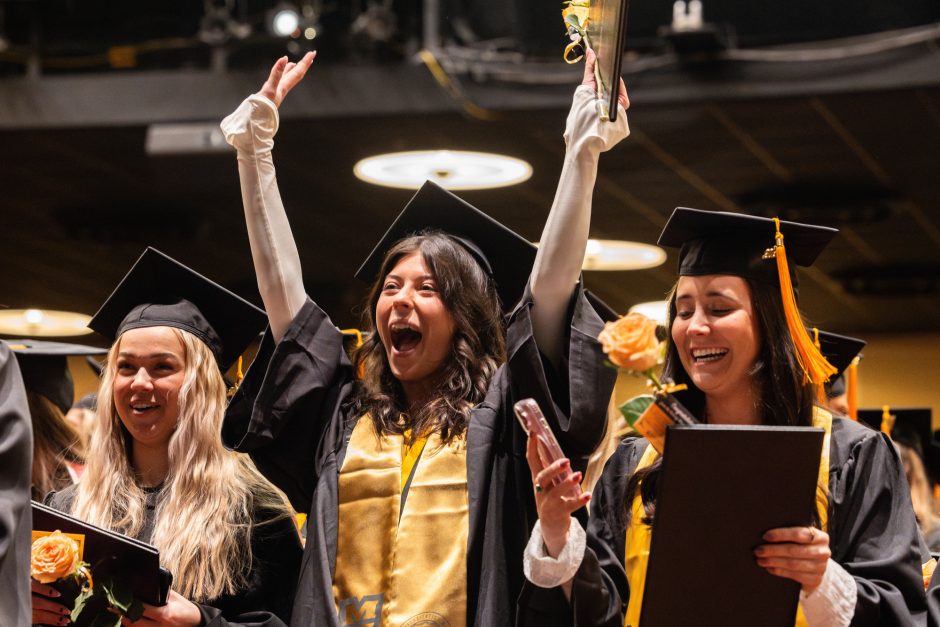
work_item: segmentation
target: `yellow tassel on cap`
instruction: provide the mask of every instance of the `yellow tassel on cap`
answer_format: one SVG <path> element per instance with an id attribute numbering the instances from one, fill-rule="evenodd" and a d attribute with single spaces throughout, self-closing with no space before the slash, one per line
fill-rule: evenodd
<path id="1" fill-rule="evenodd" d="M 848 417 L 856 421 L 858 420 L 858 404 L 857 399 L 858 385 L 857 381 L 858 373 L 858 365 L 860 360 L 857 355 L 852 361 L 845 374 L 847 403 L 848 411 Z"/>
<path id="2" fill-rule="evenodd" d="M 826 393 L 825 384 L 816 384 L 815 387 L 817 395 L 817 401 L 821 406 L 826 407 L 828 406 L 828 398 Z M 819 331 L 817 327 L 812 327 L 813 335 L 813 344 L 817 350 L 821 351 L 821 343 L 819 337 Z"/>
<path id="3" fill-rule="evenodd" d="M 764 253 L 764 258 L 774 257 L 777 265 L 784 311 L 789 331 L 796 350 L 798 361 L 804 372 L 804 382 L 808 381 L 816 385 L 822 386 L 837 371 L 825 358 L 809 336 L 803 323 L 798 309 L 790 278 L 790 275 L 779 218 L 773 218 L 776 227 L 775 240 L 775 246 Z"/>
<path id="4" fill-rule="evenodd" d="M 883 409 L 882 419 L 880 427 L 880 431 L 890 437 L 894 427 L 896 416 L 890 413 L 890 407 L 884 404 Z"/>

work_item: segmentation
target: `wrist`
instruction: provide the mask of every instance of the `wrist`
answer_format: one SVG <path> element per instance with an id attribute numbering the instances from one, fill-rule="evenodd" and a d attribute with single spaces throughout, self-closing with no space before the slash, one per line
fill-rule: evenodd
<path id="1" fill-rule="evenodd" d="M 548 555 L 553 558 L 557 558 L 568 542 L 568 530 L 567 528 L 559 533 L 551 533 L 546 531 L 544 527 L 542 529 L 542 537 L 544 546 Z"/>

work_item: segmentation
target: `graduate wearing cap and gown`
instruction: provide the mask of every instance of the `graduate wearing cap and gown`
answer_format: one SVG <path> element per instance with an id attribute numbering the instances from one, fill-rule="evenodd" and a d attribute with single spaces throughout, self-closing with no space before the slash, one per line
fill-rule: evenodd
<path id="1" fill-rule="evenodd" d="M 821 331 L 816 331 L 820 349 L 823 355 L 836 371 L 824 385 L 823 389 L 827 406 L 834 415 L 858 420 L 857 411 L 857 366 L 866 342 L 862 339 Z"/>
<path id="2" fill-rule="evenodd" d="M 41 500 L 47 493 L 64 488 L 78 481 L 84 465 L 85 445 L 80 433 L 64 418 L 72 407 L 74 396 L 74 384 L 68 365 L 68 356 L 87 356 L 104 354 L 107 350 L 82 345 L 26 339 L 13 339 L 7 341 L 18 360 L 26 389 L 34 435 L 33 474 L 32 499 Z"/>
<path id="3" fill-rule="evenodd" d="M 5 342 L 0 341 L 0 466 L 3 470 L 0 474 L 0 626 L 23 627 L 30 624 L 29 578 L 32 519 L 30 503 L 32 447 L 32 433 L 24 386 L 16 360 Z"/>
<path id="4" fill-rule="evenodd" d="M 881 409 L 862 409 L 858 411 L 860 422 L 889 436 L 899 452 L 908 482 L 913 508 L 928 552 L 940 552 L 940 519 L 935 511 L 933 488 L 936 479 L 940 474 L 940 443 L 936 440 L 932 431 L 932 410 L 928 408 L 897 408 L 886 406 Z"/>
<path id="5" fill-rule="evenodd" d="M 175 576 L 167 606 L 144 608 L 144 624 L 206 625 L 284 625 L 290 618 L 293 591 L 302 551 L 291 510 L 285 498 L 256 470 L 248 457 L 224 449 L 219 435 L 227 392 L 222 373 L 231 367 L 264 326 L 265 312 L 160 252 L 148 247 L 88 325 L 113 341 L 97 398 L 95 434 L 82 483 L 49 495 L 46 504 L 84 520 L 155 545 L 161 552 L 161 564 Z M 42 584 L 34 584 L 34 623 L 53 623 L 60 609 Z"/>
<path id="6" fill-rule="evenodd" d="M 789 264 L 809 266 L 836 232 L 831 229 L 735 214 L 679 208 L 674 211 L 658 243 L 679 249 L 679 281 L 670 302 L 670 346 L 662 375 L 690 387 L 676 396 L 704 423 L 812 425 L 824 430 L 814 526 L 769 530 L 754 556 L 759 567 L 802 583 L 796 626 L 875 626 L 924 624 L 925 610 L 919 539 L 900 459 L 886 437 L 850 420 L 837 419 L 817 404 L 816 387 L 835 371 L 819 354 L 782 285 L 793 280 Z M 654 483 L 661 457 L 644 438 L 627 438 L 611 458 L 594 492 L 587 534 L 550 493 L 540 500 L 540 519 L 526 551 L 527 583 L 521 604 L 519 625 L 637 626 L 641 612 L 655 491 L 643 489 L 646 482 Z M 543 485 L 554 477 L 551 466 L 535 476 Z"/>
<path id="7" fill-rule="evenodd" d="M 604 367 L 596 336 L 602 326 L 578 282 L 586 244 L 598 155 L 628 134 L 624 114 L 615 125 L 597 120 L 593 87 L 578 87 L 566 130 L 568 149 L 559 187 L 538 254 L 527 241 L 453 195 L 429 182 L 416 194 L 360 269 L 358 277 L 377 282 L 367 307 L 369 339 L 357 355 L 361 379 L 342 351 L 342 336 L 324 311 L 304 294 L 298 256 L 277 189 L 271 153 L 280 102 L 311 64 L 312 54 L 295 65 L 279 60 L 260 93 L 250 96 L 221 126 L 236 149 L 252 255 L 271 328 L 228 410 L 223 435 L 228 444 L 251 453 L 260 468 L 288 494 L 297 511 L 309 511 L 304 561 L 293 613 L 293 625 L 511 625 L 522 580 L 521 553 L 534 517 L 532 487 L 524 458 L 525 436 L 511 410 L 515 400 L 533 396 L 575 464 L 582 464 L 603 435 L 614 372 Z M 467 391 L 409 395 L 415 388 L 467 363 L 475 384 Z M 458 317 L 447 308 L 453 303 L 463 311 L 468 302 L 485 303 L 447 333 L 437 323 Z M 390 406 L 395 419 L 384 423 L 374 416 Z M 376 402 L 369 389 L 395 398 L 391 404 Z M 456 413 L 462 417 L 453 431 L 444 430 Z M 433 353 L 442 365 L 424 368 Z"/>

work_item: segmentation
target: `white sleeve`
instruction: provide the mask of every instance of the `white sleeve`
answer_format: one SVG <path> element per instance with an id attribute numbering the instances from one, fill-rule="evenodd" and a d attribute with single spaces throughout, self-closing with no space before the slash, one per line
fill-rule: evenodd
<path id="1" fill-rule="evenodd" d="M 527 579 L 537 586 L 544 588 L 551 588 L 560 586 L 572 579 L 580 566 L 584 555 L 586 544 L 586 533 L 577 520 L 572 516 L 568 534 L 567 542 L 557 558 L 553 558 L 547 554 L 541 532 L 540 521 L 536 521 L 524 552 L 524 573 Z"/>
<path id="2" fill-rule="evenodd" d="M 222 121 L 221 126 L 227 142 L 236 148 L 240 181 L 248 235 L 259 288 L 275 341 L 281 340 L 291 321 L 306 301 L 299 256 L 279 193 L 272 156 L 273 138 L 278 128 L 279 119 L 276 105 L 264 96 L 252 94 L 236 110 Z"/>
<path id="3" fill-rule="evenodd" d="M 810 594 L 800 591 L 800 603 L 809 627 L 846 627 L 850 624 L 855 612 L 858 591 L 854 578 L 838 563 L 830 559 L 821 583 Z"/>
<path id="4" fill-rule="evenodd" d="M 562 356 L 564 332 L 563 321 L 584 260 L 590 226 L 592 196 L 598 167 L 599 154 L 611 148 L 630 134 L 625 111 L 620 107 L 617 122 L 600 121 L 596 109 L 596 96 L 592 88 L 582 85 L 576 89 L 564 136 L 567 146 L 564 162 L 554 201 L 543 231 L 531 278 L 531 290 L 534 302 L 532 313 L 533 333 L 541 351 L 553 364 L 559 364 Z"/>

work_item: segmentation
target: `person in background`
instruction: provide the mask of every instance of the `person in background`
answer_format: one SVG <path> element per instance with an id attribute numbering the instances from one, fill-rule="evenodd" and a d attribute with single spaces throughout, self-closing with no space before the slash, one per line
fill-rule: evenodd
<path id="1" fill-rule="evenodd" d="M 856 368 L 857 360 L 867 342 L 857 338 L 822 331 L 818 331 L 817 339 L 822 353 L 836 371 L 824 385 L 826 405 L 835 415 L 857 420 L 857 408 L 853 404 L 857 399 L 857 389 L 854 389 L 856 373 L 846 372 L 851 368 Z M 816 329 L 812 330 L 817 333 Z"/>
<path id="2" fill-rule="evenodd" d="M 292 513 L 282 494 L 261 476 L 248 457 L 225 449 L 219 435 L 228 393 L 221 374 L 235 363 L 264 326 L 265 312 L 156 250 L 147 249 L 88 325 L 113 341 L 99 388 L 95 425 L 83 482 L 47 496 L 47 504 L 87 522 L 134 537 L 160 549 L 161 564 L 173 573 L 173 584 L 165 607 L 146 606 L 141 624 L 183 626 L 242 624 L 277 626 L 289 621 L 295 582 L 300 565 L 301 549 Z M 60 624 L 64 608 L 50 597 L 50 587 L 33 582 L 33 623 Z"/>
<path id="3" fill-rule="evenodd" d="M 40 501 L 50 492 L 60 490 L 77 482 L 84 468 L 86 444 L 80 435 L 65 418 L 74 401 L 74 385 L 68 364 L 68 356 L 98 355 L 105 353 L 104 349 L 72 344 L 25 339 L 15 339 L 8 342 L 16 356 L 22 371 L 33 428 L 34 446 L 32 473 L 32 499 Z"/>
<path id="4" fill-rule="evenodd" d="M 32 435 L 25 391 L 17 362 L 6 343 L 0 341 L 0 553 L 0 625 L 12 627 L 24 627 L 30 624 L 30 609 L 29 584 L 32 519 L 30 499 L 32 456 Z"/>

